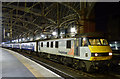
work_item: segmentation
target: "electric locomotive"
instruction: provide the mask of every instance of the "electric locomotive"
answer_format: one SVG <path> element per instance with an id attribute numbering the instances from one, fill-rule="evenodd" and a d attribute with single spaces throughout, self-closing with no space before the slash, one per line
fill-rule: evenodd
<path id="1" fill-rule="evenodd" d="M 59 39 L 49 40 L 39 41 L 38 44 L 38 51 L 41 55 L 41 53 L 46 53 L 46 57 L 47 56 L 50 58 L 56 59 L 66 64 L 71 64 L 77 68 L 80 68 L 85 70 L 86 71 L 91 71 L 93 69 L 98 69 L 103 66 L 109 67 L 108 66 L 110 65 L 110 61 L 112 57 L 112 52 L 111 48 L 108 43 L 106 39 L 102 38 L 94 37 L 81 37 L 79 38 L 67 38 Z"/>

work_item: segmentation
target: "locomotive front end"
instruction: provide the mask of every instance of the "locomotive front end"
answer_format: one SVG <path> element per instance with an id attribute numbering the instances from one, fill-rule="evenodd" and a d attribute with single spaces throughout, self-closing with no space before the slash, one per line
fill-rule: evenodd
<path id="1" fill-rule="evenodd" d="M 106 39 L 100 38 L 88 38 L 89 44 L 88 46 L 90 50 L 91 54 L 90 62 L 91 61 L 92 62 L 92 66 L 93 66 L 97 69 L 102 68 L 100 67 L 105 67 L 103 68 L 107 67 L 108 68 L 110 66 L 112 57 L 112 50 L 108 43 Z"/>

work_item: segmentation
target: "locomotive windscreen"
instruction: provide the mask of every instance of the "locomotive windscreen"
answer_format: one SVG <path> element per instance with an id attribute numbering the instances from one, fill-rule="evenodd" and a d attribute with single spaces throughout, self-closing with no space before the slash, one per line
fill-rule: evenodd
<path id="1" fill-rule="evenodd" d="M 89 41 L 90 45 L 108 45 L 108 43 L 106 39 L 91 39 L 90 37 Z"/>

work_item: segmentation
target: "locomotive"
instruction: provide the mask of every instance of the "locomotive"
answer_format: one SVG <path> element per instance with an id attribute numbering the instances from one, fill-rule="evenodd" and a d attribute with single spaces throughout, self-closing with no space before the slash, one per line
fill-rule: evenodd
<path id="1" fill-rule="evenodd" d="M 71 65 L 75 68 L 78 69 L 82 69 L 84 71 L 90 72 L 96 69 L 99 69 L 103 67 L 109 67 L 111 64 L 112 54 L 112 50 L 108 43 L 106 39 L 102 37 L 96 37 L 85 36 L 81 37 L 75 37 L 69 38 L 55 39 L 45 40 L 31 41 L 27 42 L 15 43 L 2 44 L 2 47 L 10 48 L 19 50 L 23 50 L 27 51 L 31 53 L 34 53 L 40 57 L 42 57 L 50 59 L 56 60 L 66 65 Z"/>

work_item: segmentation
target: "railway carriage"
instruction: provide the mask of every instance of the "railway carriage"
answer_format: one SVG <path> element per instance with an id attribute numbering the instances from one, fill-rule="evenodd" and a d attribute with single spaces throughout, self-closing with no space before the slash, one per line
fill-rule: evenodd
<path id="1" fill-rule="evenodd" d="M 14 43 L 12 47 L 10 48 L 21 49 L 21 44 L 19 43 Z"/>
<path id="2" fill-rule="evenodd" d="M 37 48 L 36 45 L 37 47 L 37 42 L 35 41 L 30 41 L 28 42 L 23 42 L 19 43 L 20 47 L 20 50 L 23 52 L 30 53 L 28 54 L 36 53 L 37 52 Z"/>
<path id="3" fill-rule="evenodd" d="M 37 42 L 33 41 L 35 42 L 32 41 L 31 42 L 27 42 L 21 43 L 21 50 L 26 52 L 31 53 L 32 53 L 37 51 L 36 47 L 37 49 L 36 45 L 37 47 Z"/>
<path id="4" fill-rule="evenodd" d="M 12 48 L 13 46 L 13 44 L 2 44 L 2 47 L 8 48 Z"/>

